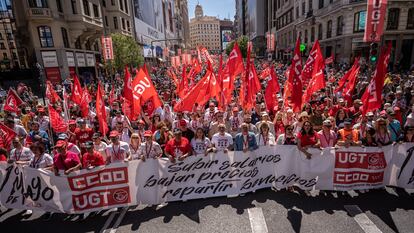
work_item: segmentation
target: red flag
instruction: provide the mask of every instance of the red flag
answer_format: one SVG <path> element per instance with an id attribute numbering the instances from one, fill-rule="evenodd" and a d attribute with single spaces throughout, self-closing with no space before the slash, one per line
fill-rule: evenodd
<path id="1" fill-rule="evenodd" d="M 96 94 L 96 112 L 99 124 L 99 129 L 102 134 L 102 135 L 106 135 L 108 131 L 108 127 L 106 119 L 107 119 L 106 114 L 105 104 L 103 98 L 103 91 L 102 91 L 100 83 L 98 83 L 98 88 Z"/>
<path id="2" fill-rule="evenodd" d="M 261 72 L 259 77 L 261 78 L 259 79 L 265 79 L 270 76 L 271 69 L 270 67 L 266 67 L 266 68 L 261 71 L 263 72 Z"/>
<path id="3" fill-rule="evenodd" d="M 382 91 L 387 70 L 388 63 L 390 58 L 391 48 L 391 44 L 389 43 L 387 48 L 381 52 L 380 57 L 378 61 L 377 66 L 372 79 L 370 83 L 366 89 L 361 99 L 363 103 L 363 115 L 370 111 L 375 110 L 380 108 L 382 103 Z"/>
<path id="4" fill-rule="evenodd" d="M 292 63 L 290 67 L 289 75 L 288 80 L 290 86 L 291 84 L 291 98 L 292 108 L 294 112 L 298 112 L 301 110 L 302 96 L 302 82 L 300 78 L 300 74 L 302 70 L 301 58 L 300 51 L 299 46 L 300 48 L 300 38 L 298 38 L 296 42 L 296 44 L 294 52 L 294 56 L 292 60 Z M 287 96 L 284 97 L 287 98 Z"/>
<path id="5" fill-rule="evenodd" d="M 338 86 L 334 91 L 334 92 L 338 92 L 342 91 L 342 90 L 345 86 L 345 85 L 348 80 L 350 75 L 359 65 L 359 57 L 355 59 L 353 65 L 344 75 L 338 82 Z"/>
<path id="6" fill-rule="evenodd" d="M 193 59 L 191 68 L 187 76 L 190 81 L 191 81 L 191 85 L 194 85 L 195 83 L 194 78 L 195 80 L 195 76 L 201 72 L 202 68 L 200 64 L 197 59 Z"/>
<path id="7" fill-rule="evenodd" d="M 55 132 L 59 133 L 63 133 L 67 132 L 68 128 L 68 126 L 66 122 L 64 120 L 59 114 L 52 106 L 53 105 L 49 105 L 48 107 L 50 119 L 50 122 L 51 126 Z"/>
<path id="8" fill-rule="evenodd" d="M 352 95 L 354 88 L 355 90 L 356 82 L 357 78 L 359 73 L 360 67 L 358 64 L 355 69 L 352 69 L 352 71 L 350 75 L 349 76 L 349 80 L 346 85 L 342 94 L 344 98 L 347 102 L 348 106 L 351 106 L 353 102 Z"/>
<path id="9" fill-rule="evenodd" d="M 313 76 L 315 68 L 318 70 L 316 73 L 320 72 L 319 71 L 320 68 L 324 69 L 325 66 L 323 56 L 320 47 L 319 41 L 317 39 L 314 44 L 306 62 L 304 66 L 301 75 L 301 79 L 304 87 L 305 86 L 306 86 Z"/>
<path id="10" fill-rule="evenodd" d="M 83 88 L 82 97 L 80 105 L 79 105 L 81 110 L 82 116 L 83 117 L 87 117 L 89 114 L 89 104 L 92 100 L 87 87 Z"/>
<path id="11" fill-rule="evenodd" d="M 244 71 L 244 67 L 242 57 L 242 55 L 238 45 L 236 41 L 235 43 L 233 49 L 229 55 L 226 66 L 227 66 L 228 71 L 229 75 L 233 77 L 236 76 L 240 74 Z"/>
<path id="12" fill-rule="evenodd" d="M 173 69 L 168 69 L 167 72 L 167 76 L 169 76 L 173 81 L 177 88 L 178 86 L 178 80 L 175 73 Z"/>
<path id="13" fill-rule="evenodd" d="M 218 97 L 220 90 L 219 86 L 213 72 L 211 70 L 207 69 L 205 76 L 189 91 L 187 95 L 174 106 L 174 111 L 191 111 L 196 103 L 200 106 L 203 106 L 210 98 L 214 97 Z"/>
<path id="14" fill-rule="evenodd" d="M 243 79 L 242 85 L 240 91 L 240 104 L 243 108 L 244 110 L 251 109 L 253 106 L 255 102 L 255 98 L 256 94 L 260 91 L 261 87 L 260 88 L 260 83 L 258 80 L 256 70 L 254 64 L 251 64 L 250 58 L 252 46 L 248 46 L 245 75 Z"/>
<path id="15" fill-rule="evenodd" d="M 53 87 L 51 82 L 49 81 L 47 81 L 46 86 L 46 96 L 53 105 L 55 103 L 62 100 L 60 98 L 59 96 L 55 91 Z"/>
<path id="16" fill-rule="evenodd" d="M 181 81 L 178 88 L 177 89 L 177 93 L 180 98 L 183 98 L 188 90 L 188 82 L 186 70 L 186 66 L 185 63 L 182 67 L 182 76 Z"/>
<path id="17" fill-rule="evenodd" d="M 326 85 L 325 79 L 323 71 L 325 67 L 325 65 L 322 53 L 319 44 L 318 39 L 313 46 L 312 50 L 310 53 L 308 60 L 312 60 L 312 62 L 306 64 L 305 66 L 306 68 L 306 65 L 310 65 L 313 67 L 309 70 L 312 70 L 311 75 L 311 79 L 309 85 L 308 85 L 302 100 L 303 103 L 307 103 L 310 99 L 311 95 L 315 92 L 325 87 Z M 303 75 L 305 70 L 306 69 L 303 69 L 302 74 Z M 303 76 L 302 77 L 302 82 L 303 80 Z"/>
<path id="18" fill-rule="evenodd" d="M 19 108 L 19 107 L 23 102 L 14 90 L 10 89 L 9 90 L 4 107 L 5 112 L 6 111 L 13 112 L 18 112 Z"/>
<path id="19" fill-rule="evenodd" d="M 78 78 L 75 74 L 73 83 L 72 88 L 71 100 L 75 103 L 79 105 L 80 105 L 82 97 L 82 89 Z"/>
<path id="20" fill-rule="evenodd" d="M 159 108 L 157 107 L 161 106 L 161 102 L 151 80 L 145 73 L 142 68 L 138 73 L 132 84 L 133 90 L 133 95 L 134 99 L 133 104 L 133 112 L 134 116 L 136 116 L 140 113 L 141 109 L 141 105 L 151 99 L 153 100 L 151 100 L 154 105 L 154 109 Z"/>
<path id="21" fill-rule="evenodd" d="M 110 90 L 108 101 L 111 106 L 112 104 L 116 99 L 117 97 L 115 95 L 115 89 L 116 88 L 111 88 L 111 92 Z M 113 85 L 111 86 L 113 87 Z"/>
<path id="22" fill-rule="evenodd" d="M 334 54 L 331 55 L 331 56 L 325 59 L 325 63 L 326 65 L 330 64 L 334 62 Z"/>
<path id="23" fill-rule="evenodd" d="M 148 71 L 146 64 L 144 62 L 143 68 L 142 68 L 144 72 L 147 77 L 151 78 Z"/>
<path id="24" fill-rule="evenodd" d="M 5 149 L 8 150 L 10 149 L 11 143 L 14 137 L 16 137 L 17 134 L 11 129 L 2 123 L 0 123 L 0 147 Z"/>
<path id="25" fill-rule="evenodd" d="M 273 111 L 273 110 L 277 103 L 276 102 L 276 97 L 275 99 L 276 94 L 280 91 L 280 86 L 278 82 L 276 73 L 275 73 L 273 65 L 269 68 L 267 68 L 269 71 L 270 72 L 268 77 L 269 77 L 267 85 L 264 96 L 267 108 L 269 111 Z"/>
<path id="26" fill-rule="evenodd" d="M 129 71 L 127 66 L 125 66 L 124 73 L 124 79 L 123 94 L 124 98 L 125 98 L 131 102 L 133 101 L 132 89 L 131 82 L 132 84 L 131 75 Z"/>

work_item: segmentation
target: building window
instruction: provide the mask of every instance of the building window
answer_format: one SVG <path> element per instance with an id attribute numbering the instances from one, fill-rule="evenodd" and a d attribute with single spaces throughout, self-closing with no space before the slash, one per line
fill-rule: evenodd
<path id="1" fill-rule="evenodd" d="M 63 8 L 62 7 L 61 0 L 56 0 L 57 8 L 58 11 L 62 13 L 63 13 Z"/>
<path id="2" fill-rule="evenodd" d="M 3 36 L 0 32 L 0 40 L 3 40 Z"/>
<path id="3" fill-rule="evenodd" d="M 88 50 L 93 50 L 91 48 L 91 44 L 89 40 L 87 40 L 85 44 L 85 49 Z"/>
<path id="4" fill-rule="evenodd" d="M 296 7 L 296 18 L 299 18 L 299 7 Z"/>
<path id="5" fill-rule="evenodd" d="M 127 5 L 127 0 L 124 0 L 125 11 L 128 15 L 129 14 L 128 3 Z"/>
<path id="6" fill-rule="evenodd" d="M 2 41 L 0 44 L 0 49 L 4 49 L 2 50 L 6 49 L 5 46 L 5 45 Z"/>
<path id="7" fill-rule="evenodd" d="M 17 59 L 17 55 L 14 51 L 12 54 L 13 59 L 16 60 Z"/>
<path id="8" fill-rule="evenodd" d="M 353 28 L 354 33 L 360 32 L 364 32 L 365 28 L 366 15 L 366 11 L 361 11 L 356 13 L 355 12 L 354 19 L 354 30 Z"/>
<path id="9" fill-rule="evenodd" d="M 319 24 L 318 27 L 318 40 L 322 40 L 323 38 L 323 28 L 322 24 Z"/>
<path id="10" fill-rule="evenodd" d="M 327 23 L 327 33 L 326 37 L 329 38 L 331 38 L 332 34 L 332 20 L 329 20 Z"/>
<path id="11" fill-rule="evenodd" d="M 118 29 L 118 22 L 117 17 L 113 17 L 114 28 L 117 29 Z"/>
<path id="12" fill-rule="evenodd" d="M 123 30 L 125 30 L 125 19 L 123 18 L 121 18 L 121 25 Z"/>
<path id="13" fill-rule="evenodd" d="M 308 7 L 308 12 L 311 12 L 313 9 L 313 0 L 309 0 L 308 2 L 309 8 Z"/>
<path id="14" fill-rule="evenodd" d="M 73 14 L 77 14 L 76 1 L 77 0 L 71 0 L 71 4 L 72 12 Z"/>
<path id="15" fill-rule="evenodd" d="M 324 7 L 324 0 L 319 0 L 318 8 L 320 9 Z"/>
<path id="16" fill-rule="evenodd" d="M 304 0 L 302 3 L 302 15 L 305 15 L 305 6 L 306 8 L 305 4 L 306 5 Z"/>
<path id="17" fill-rule="evenodd" d="M 41 47 L 54 47 L 53 38 L 51 30 L 51 28 L 47 26 L 39 26 L 38 29 L 39 38 Z"/>
<path id="18" fill-rule="evenodd" d="M 337 19 L 337 36 L 339 36 L 343 34 L 343 16 L 339 16 Z"/>
<path id="19" fill-rule="evenodd" d="M 88 0 L 84 0 L 82 1 L 83 3 L 83 11 L 84 15 L 90 16 L 89 4 Z"/>
<path id="20" fill-rule="evenodd" d="M 93 3 L 93 8 L 94 16 L 95 18 L 99 18 L 100 17 L 98 5 L 94 4 Z"/>
<path id="21" fill-rule="evenodd" d="M 304 35 L 304 42 L 305 44 L 308 43 L 308 32 L 305 28 Z"/>
<path id="22" fill-rule="evenodd" d="M 6 61 L 8 58 L 7 53 L 3 53 L 3 57 Z"/>
<path id="23" fill-rule="evenodd" d="M 315 29 L 313 26 L 311 29 L 311 34 L 310 38 L 311 42 L 315 41 Z"/>
<path id="24" fill-rule="evenodd" d="M 48 0 L 29 0 L 29 6 L 32 8 L 48 8 L 47 1 Z"/>
<path id="25" fill-rule="evenodd" d="M 410 8 L 408 12 L 407 25 L 407 29 L 414 29 L 414 8 Z"/>
<path id="26" fill-rule="evenodd" d="M 388 13 L 387 30 L 394 30 L 398 29 L 399 17 L 400 9 L 398 8 L 391 8 Z"/>
<path id="27" fill-rule="evenodd" d="M 103 7 L 106 7 L 106 1 L 104 0 L 102 0 L 102 3 Z"/>
<path id="28" fill-rule="evenodd" d="M 127 30 L 130 31 L 131 31 L 130 22 L 129 20 L 125 21 L 127 22 Z"/>
<path id="29" fill-rule="evenodd" d="M 114 6 L 115 4 L 115 0 L 111 0 L 111 5 Z"/>
<path id="30" fill-rule="evenodd" d="M 123 1 L 124 0 L 119 0 L 120 9 L 123 11 L 124 10 Z"/>
<path id="31" fill-rule="evenodd" d="M 105 20 L 105 24 L 108 28 L 109 26 L 108 20 L 107 16 L 104 17 Z"/>
<path id="32" fill-rule="evenodd" d="M 63 42 L 65 48 L 70 48 L 69 40 L 68 38 L 68 34 L 66 29 L 62 27 L 61 30 Z"/>
<path id="33" fill-rule="evenodd" d="M 75 42 L 75 48 L 78 49 L 82 49 L 81 46 L 80 38 L 79 36 Z"/>

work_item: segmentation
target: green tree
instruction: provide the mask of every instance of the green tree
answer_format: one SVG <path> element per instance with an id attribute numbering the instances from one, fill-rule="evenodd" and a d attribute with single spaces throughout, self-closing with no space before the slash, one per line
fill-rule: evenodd
<path id="1" fill-rule="evenodd" d="M 247 54 L 247 45 L 249 40 L 247 36 L 242 36 L 236 39 L 237 42 L 243 57 L 244 58 L 246 58 Z M 235 40 L 234 40 L 228 44 L 226 48 L 226 54 L 229 55 L 232 50 L 234 46 Z"/>
<path id="2" fill-rule="evenodd" d="M 114 60 L 107 62 L 107 66 L 119 71 L 124 69 L 125 65 L 140 66 L 143 64 L 144 60 L 142 54 L 141 49 L 132 37 L 120 34 L 119 32 L 111 34 L 113 46 L 114 56 Z"/>

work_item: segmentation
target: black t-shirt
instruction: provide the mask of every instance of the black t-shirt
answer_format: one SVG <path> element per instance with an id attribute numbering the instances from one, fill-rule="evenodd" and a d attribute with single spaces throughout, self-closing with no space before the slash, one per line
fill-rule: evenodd
<path id="1" fill-rule="evenodd" d="M 190 141 L 191 141 L 195 134 L 194 133 L 192 130 L 187 129 L 186 131 L 182 131 L 182 136 L 186 138 Z"/>

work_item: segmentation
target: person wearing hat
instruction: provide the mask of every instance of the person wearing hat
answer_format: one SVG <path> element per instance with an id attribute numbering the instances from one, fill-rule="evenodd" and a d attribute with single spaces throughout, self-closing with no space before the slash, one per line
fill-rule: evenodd
<path id="1" fill-rule="evenodd" d="M 207 110 L 204 115 L 204 124 L 208 126 L 209 126 L 212 121 L 215 114 L 217 110 L 215 103 L 212 101 L 210 101 L 209 104 L 209 106 Z"/>
<path id="2" fill-rule="evenodd" d="M 145 140 L 144 134 L 145 130 L 145 122 L 141 119 L 137 121 L 136 122 L 136 126 L 133 130 L 132 133 L 136 133 L 140 136 L 141 142 L 144 142 Z"/>
<path id="3" fill-rule="evenodd" d="M 102 142 L 101 133 L 97 132 L 98 133 L 94 133 L 92 137 L 94 145 L 94 147 L 95 151 L 99 152 L 103 158 L 106 164 L 107 155 L 106 154 L 106 149 L 107 145 L 103 140 Z"/>
<path id="4" fill-rule="evenodd" d="M 255 127 L 259 130 L 262 123 L 266 123 L 268 125 L 270 133 L 274 135 L 275 135 L 275 126 L 273 122 L 271 121 L 270 120 L 269 114 L 265 111 L 261 112 L 261 119 L 260 121 L 256 123 Z"/>
<path id="5" fill-rule="evenodd" d="M 107 164 L 114 163 L 125 162 L 129 161 L 131 157 L 128 143 L 121 141 L 120 142 L 119 136 L 120 136 L 118 131 L 114 130 L 110 132 L 109 137 L 111 141 L 111 143 L 107 146 L 106 150 L 107 158 L 106 162 Z"/>
<path id="6" fill-rule="evenodd" d="M 35 121 L 31 123 L 31 130 L 29 133 L 27 138 L 26 139 L 26 144 L 28 144 L 38 142 L 39 142 L 45 145 L 46 151 L 49 151 L 49 138 L 48 134 L 44 131 L 40 129 L 40 124 L 37 122 Z"/>
<path id="7" fill-rule="evenodd" d="M 360 140 L 358 131 L 355 129 L 353 129 L 352 123 L 352 119 L 348 118 L 344 120 L 344 128 L 340 129 L 338 132 L 339 137 L 337 143 L 338 146 L 343 146 L 347 147 L 352 146 L 357 146 L 361 145 L 361 141 Z"/>
<path id="8" fill-rule="evenodd" d="M 242 151 L 246 153 L 246 152 L 256 150 L 258 147 L 256 140 L 255 134 L 253 132 L 249 131 L 249 126 L 246 122 L 241 125 L 241 132 L 237 134 L 236 135 L 234 141 L 234 150 L 237 151 Z"/>
<path id="9" fill-rule="evenodd" d="M 233 107 L 232 109 L 232 113 L 230 114 L 228 113 L 227 115 L 230 126 L 229 133 L 230 131 L 230 135 L 234 136 L 238 133 L 240 125 L 243 123 L 243 118 L 241 114 L 239 112 L 239 108 L 237 107 Z"/>
<path id="10" fill-rule="evenodd" d="M 304 122 L 309 120 L 309 116 L 307 112 L 306 111 L 302 111 L 304 112 L 301 112 L 299 116 L 297 121 L 293 123 L 294 129 L 293 133 L 295 134 L 293 135 L 297 135 L 301 130 Z"/>
<path id="11" fill-rule="evenodd" d="M 24 127 L 16 122 L 13 117 L 8 117 L 4 122 L 6 126 L 13 130 L 17 135 L 15 136 L 19 137 L 20 140 L 23 144 L 24 139 L 26 138 L 28 134 Z"/>
<path id="12" fill-rule="evenodd" d="M 91 169 L 98 166 L 102 166 L 106 164 L 105 163 L 104 159 L 100 153 L 94 149 L 94 143 L 91 141 L 85 142 L 85 144 L 86 151 L 83 155 L 82 158 L 82 168 L 85 169 Z"/>
<path id="13" fill-rule="evenodd" d="M 88 141 L 92 141 L 93 131 L 91 128 L 87 127 L 87 124 L 85 120 L 83 119 L 79 119 L 78 122 L 79 126 L 80 127 L 75 130 L 76 143 L 80 148 L 82 153 L 86 152 L 86 150 L 83 144 Z"/>
<path id="14" fill-rule="evenodd" d="M 337 134 L 331 129 L 333 129 L 333 125 L 331 121 L 329 120 L 325 120 L 322 125 L 322 129 L 317 133 L 319 138 L 320 143 L 320 147 L 323 148 L 334 147 L 336 144 L 337 138 Z"/>
<path id="15" fill-rule="evenodd" d="M 69 138 L 67 134 L 63 133 L 61 134 L 59 134 L 57 140 L 62 140 L 66 142 L 67 144 L 66 148 L 67 150 L 72 152 L 78 155 L 79 156 L 81 155 L 81 151 L 77 145 L 69 141 Z"/>
<path id="16" fill-rule="evenodd" d="M 153 134 L 151 130 L 147 130 L 144 134 L 145 140 L 139 147 L 138 154 L 138 158 L 145 162 L 146 160 L 151 158 L 154 159 L 160 158 L 163 154 L 161 147 L 157 142 L 153 141 Z"/>
<path id="17" fill-rule="evenodd" d="M 67 175 L 74 171 L 79 170 L 81 167 L 81 163 L 80 159 L 78 155 L 72 152 L 67 150 L 67 143 L 63 140 L 58 140 L 55 146 L 53 147 L 55 148 L 57 152 L 54 157 L 53 160 L 53 165 L 54 171 L 57 176 L 62 174 Z"/>
<path id="18" fill-rule="evenodd" d="M 40 130 L 47 132 L 49 130 L 50 122 L 49 118 L 46 113 L 45 109 L 43 107 L 38 109 L 38 116 L 37 121 L 39 122 Z"/>
<path id="19" fill-rule="evenodd" d="M 389 123 L 388 124 L 388 130 L 390 131 L 391 135 L 391 140 L 392 142 L 396 142 L 401 136 L 402 130 L 400 122 L 395 118 L 395 112 L 391 106 L 390 108 L 386 109 L 386 116 Z"/>
<path id="20" fill-rule="evenodd" d="M 176 128 L 178 129 L 174 129 L 174 138 L 168 141 L 165 147 L 165 155 L 169 158 L 172 163 L 175 163 L 176 159 L 180 160 L 180 161 L 191 155 L 192 155 L 192 151 L 191 146 L 187 138 L 183 137 L 182 138 L 182 133 L 180 129 Z"/>
<path id="21" fill-rule="evenodd" d="M 397 107 L 401 109 L 403 111 L 405 111 L 407 107 L 407 103 L 405 98 L 404 98 L 402 90 L 400 90 L 400 89 L 396 91 L 395 98 L 392 103 L 392 107 Z"/>

